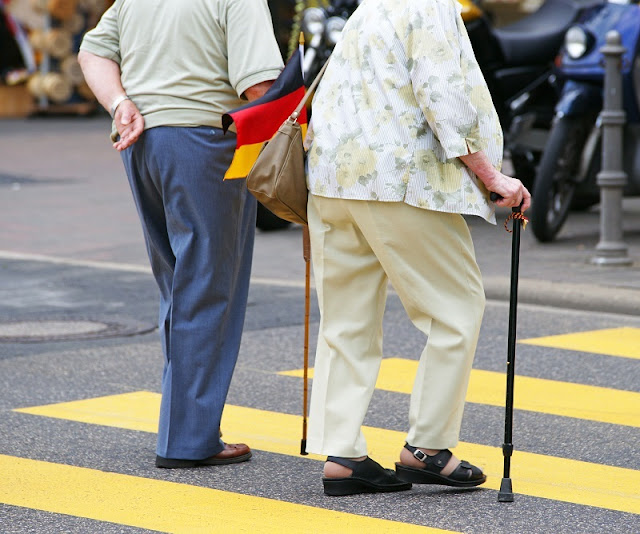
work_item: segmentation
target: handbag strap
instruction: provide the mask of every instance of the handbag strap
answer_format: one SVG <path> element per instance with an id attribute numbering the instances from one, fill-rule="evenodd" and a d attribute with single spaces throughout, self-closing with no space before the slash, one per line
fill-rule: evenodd
<path id="1" fill-rule="evenodd" d="M 327 60 L 317 75 L 312 83 L 306 91 L 304 96 L 292 114 L 291 113 L 290 119 L 295 122 L 299 116 L 300 112 L 306 103 L 309 97 L 313 93 L 320 81 L 329 63 L 329 58 Z"/>

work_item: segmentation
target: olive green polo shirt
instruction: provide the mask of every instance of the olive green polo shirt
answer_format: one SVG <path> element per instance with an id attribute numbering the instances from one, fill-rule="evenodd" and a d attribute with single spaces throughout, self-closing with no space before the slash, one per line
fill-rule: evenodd
<path id="1" fill-rule="evenodd" d="M 281 56 L 275 39 L 270 15 L 266 0 L 117 0 L 104 14 L 96 27 L 85 35 L 80 49 L 114 61 L 120 65 L 122 86 L 145 118 L 145 129 L 160 126 L 211 126 L 220 127 L 222 114 L 247 102 L 240 98 L 248 88 L 259 83 L 277 78 L 283 67 Z"/>

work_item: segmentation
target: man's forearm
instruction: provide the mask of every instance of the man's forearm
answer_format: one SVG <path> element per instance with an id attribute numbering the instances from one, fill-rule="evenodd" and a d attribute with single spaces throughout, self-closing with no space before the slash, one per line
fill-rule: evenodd
<path id="1" fill-rule="evenodd" d="M 123 86 L 122 88 L 120 67 L 116 62 L 85 51 L 80 51 L 78 55 L 78 60 L 81 66 L 86 82 L 102 106 L 109 112 L 112 104 L 118 97 L 125 94 Z"/>
<path id="2" fill-rule="evenodd" d="M 270 80 L 255 85 L 249 88 L 244 92 L 244 96 L 250 101 L 254 101 L 262 97 L 273 84 L 275 80 Z"/>

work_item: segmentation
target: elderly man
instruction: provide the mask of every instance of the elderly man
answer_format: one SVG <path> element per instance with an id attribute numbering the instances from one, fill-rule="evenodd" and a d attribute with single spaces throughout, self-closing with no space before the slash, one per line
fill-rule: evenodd
<path id="1" fill-rule="evenodd" d="M 112 138 L 121 154 L 142 224 L 151 265 L 161 296 L 159 323 L 165 359 L 156 461 L 158 467 L 173 468 L 228 464 L 249 460 L 252 453 L 246 444 L 226 444 L 221 440 L 220 420 L 238 354 L 246 307 L 256 216 L 256 200 L 248 194 L 244 180 L 222 180 L 235 152 L 235 135 L 222 136 L 221 117 L 225 112 L 263 95 L 282 69 L 282 60 L 274 35 L 266 0 L 116 0 L 95 28 L 84 37 L 79 58 L 89 86 L 114 119 Z"/>
<path id="2" fill-rule="evenodd" d="M 456 0 L 364 0 L 346 25 L 313 101 L 313 114 L 309 137 L 309 230 L 321 317 L 310 411 L 308 451 L 328 455 L 323 480 L 325 493 L 330 495 L 407 490 L 415 483 L 473 487 L 487 479 L 479 468 L 457 458 L 448 450 L 458 442 L 466 391 L 484 309 L 484 291 L 468 227 L 461 214 L 477 215 L 495 224 L 494 205 L 488 197 L 492 191 L 502 196 L 497 205 L 530 207 L 530 194 L 519 180 L 500 174 L 503 145 L 501 127 L 485 82 L 476 62 Z M 367 456 L 367 445 L 361 431 L 382 359 L 382 322 L 388 280 L 392 283 L 414 325 L 429 337 L 421 356 L 410 402 L 408 435 L 394 474 Z"/>

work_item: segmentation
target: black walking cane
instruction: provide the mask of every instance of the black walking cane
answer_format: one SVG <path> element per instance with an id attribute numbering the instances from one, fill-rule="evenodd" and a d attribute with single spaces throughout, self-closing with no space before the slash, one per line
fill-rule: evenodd
<path id="1" fill-rule="evenodd" d="M 521 227 L 526 226 L 527 219 L 520 211 L 520 207 L 513 207 L 512 212 L 505 222 L 505 229 L 512 234 L 511 272 L 510 287 L 510 296 L 508 338 L 506 398 L 504 442 L 502 447 L 504 459 L 504 471 L 498 495 L 498 502 L 513 502 L 514 498 L 510 476 L 511 458 L 513 451 L 512 435 L 515 368 L 516 331 L 517 315 L 518 277 L 519 266 L 520 234 Z M 491 193 L 490 198 L 495 201 L 501 198 L 497 193 Z M 509 230 L 508 222 L 513 219 L 513 231 Z"/>
<path id="2" fill-rule="evenodd" d="M 307 433 L 307 416 L 308 394 L 308 371 L 309 333 L 310 299 L 310 260 L 311 256 L 310 243 L 310 238 L 308 226 L 304 224 L 303 229 L 303 257 L 306 263 L 305 282 L 305 319 L 304 342 L 304 346 L 303 385 L 303 423 L 301 444 L 300 455 L 309 455 L 306 451 Z"/>

